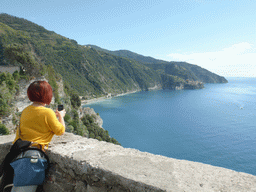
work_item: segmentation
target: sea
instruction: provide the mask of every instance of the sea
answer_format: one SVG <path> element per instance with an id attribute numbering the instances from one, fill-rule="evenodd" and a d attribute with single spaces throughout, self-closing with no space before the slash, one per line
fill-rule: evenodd
<path id="1" fill-rule="evenodd" d="M 93 108 L 100 115 L 103 120 L 103 128 L 108 130 L 109 134 L 120 142 L 123 147 L 137 149 L 143 152 L 148 152 L 173 158 L 199 162 L 256 175 L 256 78 L 240 78 L 230 77 L 227 84 L 205 84 L 205 89 L 193 90 L 158 90 L 137 92 L 132 94 L 116 97 L 99 102 L 86 105 L 84 106 Z"/>

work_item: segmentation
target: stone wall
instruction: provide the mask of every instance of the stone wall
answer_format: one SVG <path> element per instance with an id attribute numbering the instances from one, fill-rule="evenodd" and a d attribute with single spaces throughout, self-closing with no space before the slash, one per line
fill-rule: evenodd
<path id="1" fill-rule="evenodd" d="M 52 163 L 49 175 L 45 182 L 44 187 L 45 191 L 57 192 L 65 191 L 76 192 L 83 191 L 87 192 L 100 191 L 157 191 L 190 192 L 232 191 L 236 192 L 241 191 L 256 191 L 256 176 L 227 169 L 190 161 L 174 159 L 148 153 L 133 149 L 125 148 L 113 144 L 77 136 L 70 133 L 66 133 L 62 136 L 54 138 L 48 150 L 48 154 Z M 0 164 L 7 153 L 14 138 L 14 135 L 0 136 Z"/>

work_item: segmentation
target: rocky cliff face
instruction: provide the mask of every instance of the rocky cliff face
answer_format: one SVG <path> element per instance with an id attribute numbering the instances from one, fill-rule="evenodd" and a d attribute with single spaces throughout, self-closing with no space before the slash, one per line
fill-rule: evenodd
<path id="1" fill-rule="evenodd" d="M 87 114 L 92 115 L 95 117 L 96 117 L 95 122 L 95 123 L 101 127 L 102 129 L 103 122 L 102 118 L 98 115 L 100 114 L 96 114 L 96 111 L 95 113 L 94 109 L 87 107 L 82 107 L 78 110 L 79 112 L 79 118 L 81 118 Z"/>

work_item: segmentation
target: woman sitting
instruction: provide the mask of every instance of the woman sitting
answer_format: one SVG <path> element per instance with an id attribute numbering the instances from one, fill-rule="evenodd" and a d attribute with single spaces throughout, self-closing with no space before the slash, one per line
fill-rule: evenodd
<path id="1" fill-rule="evenodd" d="M 43 150 L 48 147 L 49 142 L 51 141 L 54 134 L 59 135 L 64 134 L 65 130 L 65 124 L 64 119 L 65 113 L 65 109 L 60 112 L 57 109 L 55 112 L 51 109 L 45 107 L 46 104 L 49 105 L 52 99 L 52 89 L 50 85 L 45 81 L 34 81 L 28 88 L 27 93 L 29 100 L 33 102 L 33 103 L 24 109 L 21 115 L 20 122 L 20 134 L 17 130 L 16 135 L 14 142 L 19 138 L 36 143 L 38 144 L 33 145 L 38 147 L 38 148 L 42 147 Z"/>
<path id="2" fill-rule="evenodd" d="M 64 119 L 65 113 L 65 109 L 61 111 L 56 110 L 55 112 L 49 108 L 45 108 L 46 104 L 49 105 L 52 99 L 52 89 L 50 85 L 45 81 L 34 81 L 28 88 L 27 93 L 29 100 L 33 102 L 33 103 L 24 109 L 21 114 L 20 121 L 20 125 L 16 133 L 16 137 L 13 143 L 14 144 L 0 167 L 0 176 L 3 175 L 0 186 L 0 191 L 10 191 L 10 188 L 5 190 L 6 186 L 11 186 L 13 175 L 13 170 L 9 163 L 18 158 L 30 157 L 32 155 L 33 157 L 37 156 L 40 158 L 45 158 L 45 149 L 47 149 L 49 143 L 52 139 L 54 135 L 63 135 L 65 131 L 65 124 Z M 16 186 L 12 187 L 11 191 L 13 192 L 20 191 L 33 192 L 37 190 L 37 185 L 33 185 L 31 186 Z M 21 150 L 19 150 L 20 146 L 24 147 L 25 143 L 29 143 L 29 150 L 23 150 L 24 152 L 20 153 Z M 36 148 L 41 149 L 41 151 L 35 150 Z M 16 164 L 21 165 L 16 160 Z M 29 173 L 21 173 L 24 174 L 29 175 Z"/>

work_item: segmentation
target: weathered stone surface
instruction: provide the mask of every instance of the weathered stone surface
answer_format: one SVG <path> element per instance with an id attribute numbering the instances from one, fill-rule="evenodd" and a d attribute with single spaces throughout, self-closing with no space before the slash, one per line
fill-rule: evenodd
<path id="1" fill-rule="evenodd" d="M 138 151 L 140 150 L 126 148 L 102 141 L 80 137 L 66 132 L 64 136 L 54 138 L 48 150 L 48 154 L 52 163 L 49 175 L 45 182 L 44 187 L 45 191 L 88 191 L 92 192 L 99 191 L 172 191 L 176 192 L 183 191 L 209 192 L 214 191 L 256 191 L 256 176 L 200 163 L 183 160 L 179 160 L 162 156 Z M 10 142 L 14 139 L 13 135 L 9 136 L 0 136 L 0 163 L 10 147 Z"/>

